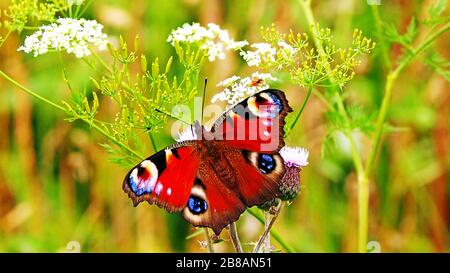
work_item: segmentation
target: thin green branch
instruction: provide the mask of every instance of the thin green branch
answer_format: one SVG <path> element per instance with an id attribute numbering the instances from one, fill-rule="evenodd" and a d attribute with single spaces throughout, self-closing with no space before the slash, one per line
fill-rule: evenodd
<path id="1" fill-rule="evenodd" d="M 0 44 L 0 47 L 4 46 L 3 45 L 9 37 L 12 32 L 10 29 L 5 36 L 6 37 L 1 38 L 3 39 Z"/>
<path id="2" fill-rule="evenodd" d="M 365 167 L 365 174 L 366 178 L 370 177 L 373 167 L 376 156 L 380 145 L 381 139 L 383 132 L 384 125 L 390 104 L 392 93 L 393 87 L 396 80 L 401 72 L 422 52 L 430 45 L 439 37 L 450 29 L 450 21 L 440 29 L 428 37 L 415 49 L 404 58 L 395 69 L 388 74 L 386 83 L 385 88 L 384 96 L 382 102 L 379 114 L 377 118 L 376 127 L 374 137 L 374 143 L 371 150 L 367 161 Z"/>
<path id="3" fill-rule="evenodd" d="M 24 91 L 30 95 L 48 104 L 57 109 L 66 113 L 67 113 L 67 110 L 62 106 L 58 105 L 58 104 L 51 101 L 42 96 L 31 90 L 22 85 L 13 79 L 8 75 L 1 70 L 0 71 L 0 75 L 10 82 L 11 83 L 23 91 Z"/>
<path id="4" fill-rule="evenodd" d="M 287 130 L 285 137 L 286 137 L 290 134 L 297 123 L 300 117 L 304 110 L 309 99 L 313 89 L 313 88 L 311 84 L 308 88 L 308 90 L 306 96 L 304 100 L 301 108 L 297 114 L 293 122 Z"/>
<path id="5" fill-rule="evenodd" d="M 151 142 L 152 148 L 155 153 L 158 152 L 158 148 L 157 147 L 156 142 L 152 133 L 153 132 L 149 132 L 149 137 Z"/>
<path id="6" fill-rule="evenodd" d="M 0 76 L 1 76 L 20 89 L 25 92 L 39 100 L 46 103 L 51 106 L 69 115 L 69 112 L 62 106 L 49 100 L 35 92 L 27 88 L 13 79 L 8 75 L 1 70 L 0 71 Z M 123 149 L 124 149 L 140 159 L 144 158 L 140 154 L 121 142 L 116 140 L 114 137 L 109 134 L 102 128 L 96 124 L 91 120 L 81 116 L 74 116 L 74 117 L 83 121 L 102 134 L 118 146 Z"/>
<path id="7" fill-rule="evenodd" d="M 389 55 L 389 49 L 387 48 L 385 39 L 383 33 L 383 25 L 380 15 L 378 5 L 371 5 L 371 10 L 375 21 L 376 33 L 378 38 L 381 51 L 381 55 L 384 63 L 388 70 L 392 69 L 391 68 L 391 63 Z"/>
<path id="8" fill-rule="evenodd" d="M 358 217 L 358 246 L 365 245 L 367 244 L 367 232 L 368 220 L 367 216 L 368 212 L 368 181 L 364 182 L 366 176 L 364 173 L 364 169 L 362 159 L 353 138 L 349 132 L 345 131 L 344 133 L 350 143 L 352 150 L 352 157 L 357 175 L 358 183 L 358 206 L 359 210 Z M 312 29 L 316 23 L 311 7 L 311 1 L 298 0 L 303 10 L 308 23 L 310 27 L 314 43 L 321 57 L 325 58 L 326 54 L 322 45 Z M 350 124 L 350 118 L 345 108 L 343 100 L 339 92 L 340 91 L 333 87 L 334 96 L 338 111 L 344 119 L 346 124 Z M 329 63 L 326 67 L 327 74 L 329 75 L 329 80 L 334 87 L 334 80 L 332 76 L 332 71 Z M 366 248 L 357 247 L 360 252 L 365 252 Z"/>

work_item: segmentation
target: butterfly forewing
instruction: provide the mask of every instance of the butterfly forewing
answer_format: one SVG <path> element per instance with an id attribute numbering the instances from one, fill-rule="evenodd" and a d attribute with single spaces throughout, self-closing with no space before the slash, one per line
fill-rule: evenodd
<path id="1" fill-rule="evenodd" d="M 123 185 L 123 189 L 133 201 L 135 206 L 141 202 L 147 201 L 151 204 L 156 203 L 158 206 L 163 207 L 169 211 L 181 211 L 185 206 L 195 179 L 200 160 L 199 156 L 196 152 L 194 146 L 185 146 L 176 148 L 169 148 L 160 151 L 144 160 L 132 169 L 125 178 Z"/>
<path id="2" fill-rule="evenodd" d="M 215 139 L 220 140 L 225 140 L 228 146 L 254 151 L 261 152 L 271 153 L 280 149 L 284 146 L 284 134 L 285 116 L 292 111 L 283 92 L 279 90 L 269 89 L 260 92 L 246 99 L 234 106 L 223 114 L 213 125 L 212 130 Z"/>

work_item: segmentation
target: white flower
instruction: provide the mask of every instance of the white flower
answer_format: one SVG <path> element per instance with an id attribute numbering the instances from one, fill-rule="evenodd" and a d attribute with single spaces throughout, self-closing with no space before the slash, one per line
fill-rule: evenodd
<path id="1" fill-rule="evenodd" d="M 201 47 L 207 50 L 207 54 L 209 61 L 213 62 L 216 58 L 221 59 L 225 59 L 225 54 L 223 48 L 223 44 L 221 43 L 215 43 L 211 41 L 208 41 Z"/>
<path id="2" fill-rule="evenodd" d="M 248 42 L 244 40 L 245 41 L 236 41 L 232 42 L 227 45 L 226 49 L 231 50 L 236 50 L 240 49 L 249 44 Z"/>
<path id="3" fill-rule="evenodd" d="M 297 53 L 297 49 L 287 43 L 283 41 L 281 41 L 276 44 L 280 47 L 279 49 L 279 53 L 283 58 L 288 59 L 292 59 L 294 58 L 296 53 Z"/>
<path id="4" fill-rule="evenodd" d="M 181 43 L 194 44 L 205 50 L 209 61 L 214 61 L 217 59 L 225 59 L 225 50 L 237 50 L 248 44 L 246 41 L 235 41 L 230 38 L 228 31 L 221 29 L 217 24 L 209 23 L 206 28 L 197 23 L 187 24 L 186 22 L 183 26 L 176 29 L 171 32 L 167 40 L 171 45 L 175 46 L 175 43 Z"/>
<path id="5" fill-rule="evenodd" d="M 234 105 L 238 103 L 245 98 L 254 94 L 258 92 L 269 88 L 268 82 L 278 80 L 270 74 L 264 73 L 255 72 L 249 77 L 241 78 L 235 75 L 222 81 L 217 84 L 218 87 L 222 87 L 225 89 L 211 98 L 211 102 L 214 103 L 219 100 L 220 101 L 226 101 L 229 107 Z"/>
<path id="6" fill-rule="evenodd" d="M 266 43 L 256 43 L 251 45 L 251 47 L 257 49 L 253 51 L 244 51 L 240 53 L 243 58 L 247 63 L 250 66 L 254 66 L 259 67 L 261 63 L 264 63 L 269 64 L 275 62 L 275 58 L 277 53 L 276 49 L 271 46 L 270 44 Z"/>
<path id="7" fill-rule="evenodd" d="M 222 81 L 217 84 L 218 87 L 222 86 L 223 87 L 227 87 L 234 83 L 235 82 L 240 79 L 240 77 L 235 75 L 233 75 L 233 76 Z"/>
<path id="8" fill-rule="evenodd" d="M 280 150 L 280 154 L 283 158 L 286 166 L 290 166 L 301 167 L 307 166 L 309 164 L 308 159 L 309 153 L 307 149 L 299 147 L 291 147 L 285 146 Z"/>
<path id="9" fill-rule="evenodd" d="M 107 35 L 102 32 L 103 26 L 94 20 L 77 19 L 67 18 L 59 18 L 56 22 L 49 25 L 42 26 L 34 33 L 26 38 L 23 45 L 17 49 L 19 51 L 23 51 L 26 53 L 33 53 L 35 57 L 46 53 L 51 50 L 63 51 L 74 54 L 77 58 L 81 58 L 91 54 L 89 47 L 92 46 L 100 50 L 105 50 L 107 46 Z"/>
<path id="10" fill-rule="evenodd" d="M 178 136 L 177 142 L 192 140 L 197 140 L 198 138 L 198 137 L 195 131 L 194 126 L 188 126 L 187 128 L 179 133 L 179 138 Z"/>

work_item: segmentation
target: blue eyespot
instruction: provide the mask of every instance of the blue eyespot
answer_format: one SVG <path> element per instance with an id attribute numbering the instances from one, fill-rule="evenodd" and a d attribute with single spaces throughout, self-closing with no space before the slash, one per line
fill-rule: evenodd
<path id="1" fill-rule="evenodd" d="M 272 99 L 274 104 L 278 106 L 278 112 L 281 112 L 283 109 L 283 105 L 281 101 L 278 96 L 272 93 L 269 93 L 269 94 Z"/>
<path id="2" fill-rule="evenodd" d="M 187 206 L 191 212 L 192 213 L 196 215 L 200 214 L 206 211 L 208 208 L 207 202 L 201 198 L 196 196 L 191 195 L 189 198 Z"/>
<path id="3" fill-rule="evenodd" d="M 266 154 L 260 154 L 259 157 L 258 163 L 258 167 L 261 171 L 262 173 L 267 174 L 271 172 L 275 169 L 276 164 L 274 159 L 272 155 Z"/>

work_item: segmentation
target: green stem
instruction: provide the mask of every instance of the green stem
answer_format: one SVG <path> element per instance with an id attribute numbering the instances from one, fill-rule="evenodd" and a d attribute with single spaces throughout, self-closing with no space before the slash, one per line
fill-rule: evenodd
<path id="1" fill-rule="evenodd" d="M 277 241 L 287 252 L 292 253 L 296 252 L 296 250 L 283 240 L 282 237 L 275 229 L 271 228 L 270 231 L 270 233 L 273 239 Z M 264 218 L 259 212 L 257 208 L 248 208 L 247 211 L 250 214 L 255 217 L 258 221 L 264 225 Z"/>
<path id="2" fill-rule="evenodd" d="M 345 131 L 344 133 L 350 143 L 352 151 L 352 158 L 357 176 L 358 182 L 358 250 L 361 252 L 366 252 L 366 247 L 362 248 L 359 246 L 367 244 L 368 210 L 368 179 L 366 183 L 362 159 L 352 136 L 349 132 Z M 325 58 L 326 54 L 323 47 L 312 28 L 314 27 L 316 23 L 311 7 L 311 0 L 299 0 L 300 5 L 301 5 L 310 28 L 314 43 L 318 51 L 319 55 Z M 338 111 L 342 116 L 346 124 L 350 124 L 350 118 L 345 108 L 343 100 L 339 92 L 336 88 L 332 88 L 334 92 L 334 96 Z M 327 74 L 329 75 L 329 80 L 334 87 L 334 79 L 332 76 L 332 70 L 328 63 L 326 67 Z"/>
<path id="3" fill-rule="evenodd" d="M 84 5 L 84 7 L 78 16 L 80 17 L 84 14 L 91 4 L 93 0 L 88 0 L 87 2 L 83 3 Z"/>
<path id="4" fill-rule="evenodd" d="M 62 106 L 49 100 L 33 91 L 27 88 L 16 81 L 9 76 L 0 69 L 0 75 L 14 85 L 23 91 L 24 91 L 33 97 L 44 102 L 53 107 L 67 114 L 69 114 L 67 110 Z M 102 134 L 114 143 L 120 147 L 126 150 L 132 154 L 140 159 L 144 158 L 138 153 L 126 145 L 118 141 L 91 120 L 88 119 L 81 116 L 77 116 L 77 118 L 83 121 Z"/>
<path id="5" fill-rule="evenodd" d="M 140 154 L 126 145 L 119 141 L 118 141 L 112 136 L 105 131 L 99 126 L 92 121 L 82 117 L 78 117 L 83 121 L 102 134 L 118 146 L 132 154 L 139 159 L 142 160 L 144 157 Z"/>
<path id="6" fill-rule="evenodd" d="M 3 45 L 9 37 L 12 32 L 13 31 L 9 30 L 3 39 L 0 44 L 0 47 L 4 46 Z"/>
<path id="7" fill-rule="evenodd" d="M 149 131 L 149 135 L 151 143 L 153 150 L 155 153 L 158 152 L 158 148 L 157 147 L 156 142 L 152 133 L 150 132 Z"/>
<path id="8" fill-rule="evenodd" d="M 382 23 L 383 25 L 380 15 L 378 5 L 371 5 L 371 10 L 375 21 L 376 33 L 378 37 L 379 42 L 378 43 L 380 46 L 381 50 L 381 54 L 383 61 L 389 71 L 391 68 L 391 62 L 389 57 L 389 53 L 384 37 L 382 27 Z"/>
<path id="9" fill-rule="evenodd" d="M 411 50 L 413 51 L 403 59 L 395 69 L 390 71 L 387 77 L 384 94 L 380 110 L 377 118 L 376 127 L 374 135 L 374 141 L 371 149 L 369 155 L 368 159 L 365 166 L 365 174 L 367 180 L 369 178 L 373 169 L 375 159 L 381 142 L 381 138 L 383 133 L 383 129 L 386 118 L 390 105 L 392 94 L 393 86 L 399 75 L 412 61 L 432 43 L 439 37 L 444 33 L 450 29 L 450 23 L 447 23 L 440 29 L 431 35 L 415 49 Z"/>
<path id="10" fill-rule="evenodd" d="M 0 75 L 3 77 L 11 83 L 20 89 L 24 91 L 30 95 L 48 104 L 57 109 L 66 113 L 67 113 L 67 111 L 64 107 L 57 104 L 53 102 L 38 94 L 22 85 L 13 79 L 1 70 L 0 71 Z"/>
<path id="11" fill-rule="evenodd" d="M 304 100 L 301 108 L 297 114 L 293 122 L 289 127 L 285 135 L 286 138 L 291 132 L 297 123 L 300 117 L 304 110 L 309 99 L 313 89 L 312 85 L 311 84 L 308 88 L 308 90 L 306 96 Z"/>

